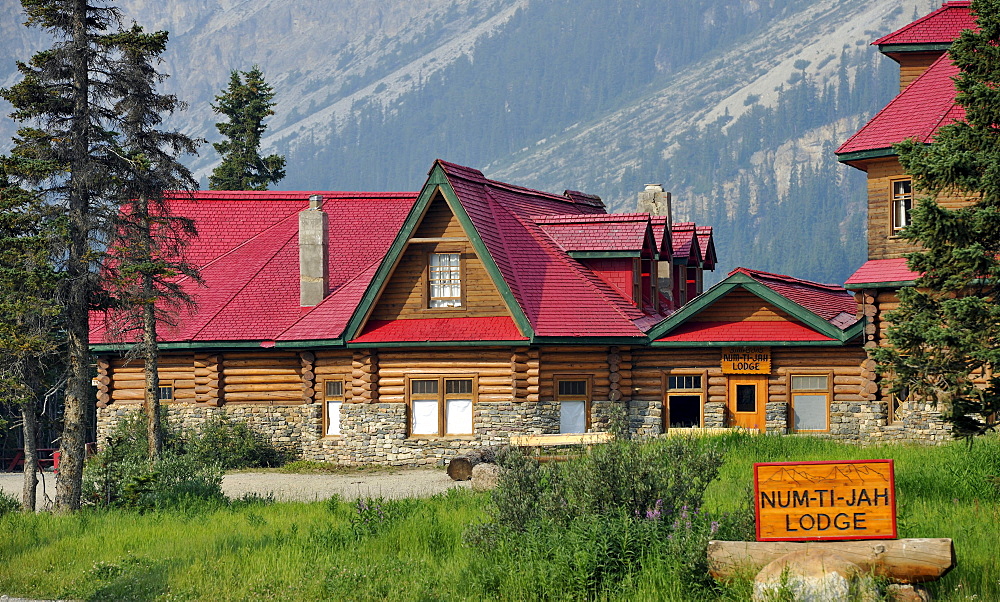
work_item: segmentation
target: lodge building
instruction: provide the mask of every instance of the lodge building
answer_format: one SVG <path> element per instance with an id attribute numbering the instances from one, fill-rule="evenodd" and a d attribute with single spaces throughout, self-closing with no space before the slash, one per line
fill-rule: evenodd
<path id="1" fill-rule="evenodd" d="M 244 421 L 303 458 L 347 464 L 431 464 L 476 447 L 505 444 L 514 435 L 604 431 L 617 411 L 637 436 L 656 436 L 676 430 L 742 428 L 771 433 L 800 433 L 858 441 L 883 438 L 942 439 L 949 435 L 933 411 L 914 402 L 892 402 L 864 348 L 880 343 L 883 312 L 893 307 L 895 289 L 913 280 L 900 255 L 907 250 L 895 236 L 912 193 L 891 152 L 891 144 L 919 131 L 929 137 L 941 122 L 883 126 L 917 114 L 912 107 L 947 96 L 949 116 L 956 115 L 948 61 L 940 58 L 961 27 L 960 13 L 969 27 L 968 2 L 947 2 L 942 9 L 875 43 L 902 66 L 904 89 L 892 103 L 837 151 L 841 161 L 869 173 L 869 259 L 843 288 L 740 267 L 705 292 L 702 274 L 716 268 L 712 228 L 672 221 L 669 193 L 654 184 L 638 194 L 639 213 L 608 214 L 600 197 L 569 190 L 559 196 L 493 180 L 474 169 L 436 160 L 419 193 L 269 192 L 202 192 L 170 199 L 171 211 L 193 219 L 199 232 L 187 252 L 205 283 L 182 282 L 197 306 L 176 316 L 176 325 L 161 327 L 160 397 L 173 419 L 192 429 L 219 412 Z M 126 361 L 112 314 L 93 314 L 91 338 L 98 369 L 99 440 L 103 441 L 117 420 L 140 406 L 144 387 L 141 361 Z"/>

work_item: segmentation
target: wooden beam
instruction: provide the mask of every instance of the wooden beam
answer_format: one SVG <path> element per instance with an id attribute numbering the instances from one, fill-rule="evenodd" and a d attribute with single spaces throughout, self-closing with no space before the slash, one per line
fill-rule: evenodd
<path id="1" fill-rule="evenodd" d="M 912 538 L 895 540 L 870 540 L 829 542 L 768 542 L 710 541 L 708 545 L 709 573 L 717 580 L 726 580 L 739 575 L 755 574 L 772 561 L 791 552 L 799 550 L 825 550 L 859 566 L 864 570 L 899 583 L 910 584 L 938 580 L 955 566 L 956 560 L 952 540 L 948 538 Z"/>
<path id="2" fill-rule="evenodd" d="M 413 237 L 408 240 L 408 244 L 435 243 L 460 242 L 468 242 L 469 238 L 462 236 L 453 236 L 451 237 Z"/>

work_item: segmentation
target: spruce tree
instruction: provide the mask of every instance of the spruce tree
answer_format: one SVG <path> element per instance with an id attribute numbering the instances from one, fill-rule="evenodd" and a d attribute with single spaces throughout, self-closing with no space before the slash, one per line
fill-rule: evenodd
<path id="1" fill-rule="evenodd" d="M 217 104 L 211 106 L 214 111 L 227 117 L 229 121 L 215 124 L 218 130 L 226 140 L 212 144 L 223 160 L 212 172 L 209 181 L 211 190 L 267 190 L 268 185 L 276 183 L 285 177 L 285 157 L 275 154 L 261 158 L 259 151 L 262 135 L 267 126 L 263 123 L 265 118 L 274 114 L 273 90 L 266 82 L 259 66 L 254 66 L 249 72 L 232 71 L 228 88 L 220 95 L 215 97 Z"/>
<path id="2" fill-rule="evenodd" d="M 961 73 L 956 77 L 957 101 L 965 110 L 965 119 L 942 126 L 929 146 L 910 139 L 895 147 L 905 171 L 913 176 L 916 189 L 926 194 L 912 211 L 912 223 L 903 232 L 904 239 L 920 245 L 923 250 L 906 255 L 910 269 L 921 274 L 913 287 L 900 290 L 900 307 L 886 316 L 894 324 L 888 331 L 889 346 L 873 351 L 873 357 L 893 372 L 893 390 L 899 395 L 911 394 L 938 404 L 957 437 L 971 437 L 996 428 L 1000 406 L 1000 320 L 1000 140 L 1000 46 L 1000 0 L 972 0 L 979 31 L 964 31 L 948 52 Z M 965 196 L 973 199 L 970 205 L 954 210 L 941 207 L 935 200 L 943 196 Z"/>
<path id="3" fill-rule="evenodd" d="M 80 507 L 86 432 L 86 405 L 91 398 L 89 336 L 90 311 L 113 308 L 115 294 L 121 292 L 119 306 L 138 300 L 119 290 L 109 290 L 107 276 L 129 270 L 141 276 L 165 273 L 149 255 L 121 255 L 107 264 L 107 249 L 137 248 L 128 244 L 131 220 L 142 220 L 141 211 L 121 207 L 148 192 L 147 201 L 158 198 L 163 187 L 187 183 L 190 177 L 172 158 L 191 149 L 185 137 L 153 131 L 159 123 L 158 113 L 172 110 L 176 100 L 149 93 L 159 79 L 150 62 L 156 60 L 166 41 L 166 34 L 145 34 L 139 29 L 124 30 L 118 10 L 98 0 L 21 0 L 30 26 L 40 27 L 55 38 L 54 45 L 17 64 L 22 80 L 0 93 L 14 106 L 13 119 L 28 124 L 19 130 L 12 153 L 23 160 L 9 164 L 9 180 L 28 189 L 61 212 L 64 228 L 61 248 L 53 256 L 61 262 L 59 295 L 67 368 L 60 449 L 61 461 L 55 503 L 58 512 Z"/>

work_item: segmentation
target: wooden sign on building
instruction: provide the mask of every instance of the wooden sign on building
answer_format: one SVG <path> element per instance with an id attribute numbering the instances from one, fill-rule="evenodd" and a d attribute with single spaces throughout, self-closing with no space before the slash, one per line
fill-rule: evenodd
<path id="1" fill-rule="evenodd" d="M 872 539 L 895 539 L 897 535 L 893 460 L 865 460 L 859 461 L 755 463 L 754 470 L 756 535 L 757 541 L 802 541 Z"/>
<path id="2" fill-rule="evenodd" d="M 769 347 L 723 347 L 722 352 L 721 368 L 724 374 L 771 374 L 771 355 Z"/>

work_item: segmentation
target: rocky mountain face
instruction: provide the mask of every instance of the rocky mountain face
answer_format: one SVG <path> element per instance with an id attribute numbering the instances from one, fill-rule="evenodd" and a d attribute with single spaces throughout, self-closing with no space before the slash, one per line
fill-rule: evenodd
<path id="1" fill-rule="evenodd" d="M 416 189 L 435 157 L 475 166 L 491 177 L 558 192 L 569 187 L 601 195 L 613 210 L 634 210 L 635 194 L 652 181 L 674 191 L 674 216 L 716 226 L 721 263 L 717 277 L 737 264 L 834 282 L 841 281 L 864 259 L 864 176 L 836 163 L 831 151 L 896 92 L 895 66 L 867 43 L 939 5 L 936 0 L 710 0 L 694 3 L 675 0 L 189 0 L 118 0 L 125 18 L 172 34 L 163 70 L 172 75 L 165 86 L 191 105 L 170 124 L 192 135 L 216 140 L 211 102 L 228 80 L 228 71 L 259 64 L 276 91 L 277 113 L 270 121 L 265 144 L 288 156 L 288 176 L 279 186 L 288 189 Z M 14 61 L 49 43 L 43 33 L 23 28 L 16 2 L 0 4 L 0 86 L 15 82 Z M 217 159 L 208 144 L 192 165 L 204 179 Z M 15 124 L 0 119 L 0 149 L 6 149 Z"/>

